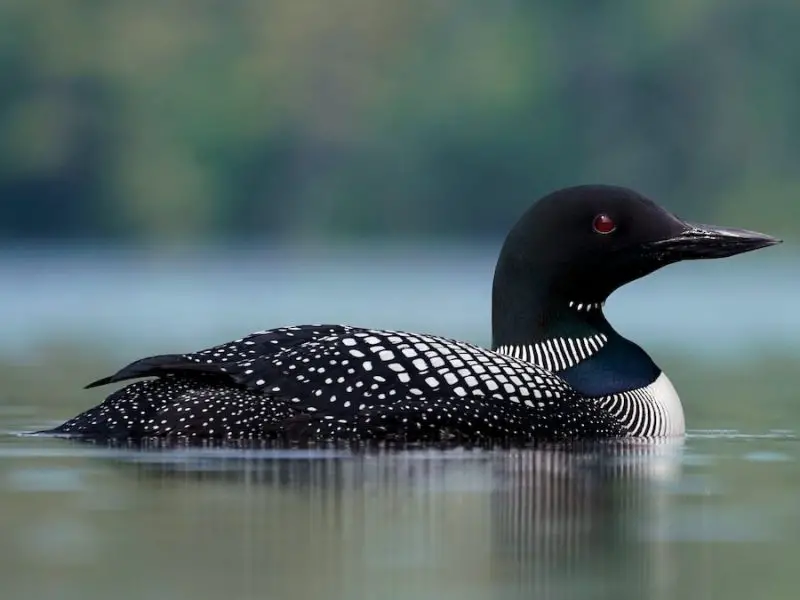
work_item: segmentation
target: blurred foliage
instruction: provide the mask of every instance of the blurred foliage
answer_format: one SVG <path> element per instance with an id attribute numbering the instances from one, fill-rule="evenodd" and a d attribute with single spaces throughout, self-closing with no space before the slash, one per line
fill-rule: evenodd
<path id="1" fill-rule="evenodd" d="M 695 218 L 763 229 L 790 237 L 800 232 L 800 170 L 800 67 L 800 4 L 791 0 L 705 0 L 530 3 L 520 0 L 375 1 L 371 0 L 1 0 L 0 11 L 0 189 L 0 237 L 163 240 L 258 236 L 501 234 L 531 199 L 556 187 L 594 180 L 630 185 Z"/>

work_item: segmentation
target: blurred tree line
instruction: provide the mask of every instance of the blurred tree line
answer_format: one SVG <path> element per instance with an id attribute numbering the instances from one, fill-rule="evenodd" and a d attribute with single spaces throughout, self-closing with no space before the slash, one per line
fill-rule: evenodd
<path id="1" fill-rule="evenodd" d="M 609 182 L 635 186 L 681 214 L 790 235 L 800 232 L 800 35 L 800 4 L 794 0 L 675 0 L 671 2 L 614 1 L 437 0 L 0 0 L 0 236 L 6 238 L 181 240 L 258 236 L 499 235 L 533 198 L 553 188 L 581 182 Z"/>

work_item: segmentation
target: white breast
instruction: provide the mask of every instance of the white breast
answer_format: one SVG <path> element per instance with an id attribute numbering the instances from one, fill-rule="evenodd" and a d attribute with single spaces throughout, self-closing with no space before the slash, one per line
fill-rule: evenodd
<path id="1" fill-rule="evenodd" d="M 656 433 L 657 436 L 682 436 L 685 432 L 685 422 L 683 408 L 677 392 L 666 374 L 662 372 L 656 380 L 646 388 L 649 395 L 660 417 Z"/>
<path id="2" fill-rule="evenodd" d="M 645 387 L 601 397 L 595 399 L 599 404 L 616 418 L 627 432 L 629 437 L 640 438 L 659 438 L 681 436 L 685 431 L 684 416 L 682 406 L 677 393 L 667 376 L 662 372 L 654 382 Z"/>

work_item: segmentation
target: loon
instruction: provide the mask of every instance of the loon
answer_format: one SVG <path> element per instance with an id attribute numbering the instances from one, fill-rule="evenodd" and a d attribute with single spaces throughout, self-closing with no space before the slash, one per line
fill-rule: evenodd
<path id="1" fill-rule="evenodd" d="M 188 354 L 161 355 L 138 360 L 110 376 L 89 384 L 87 388 L 146 377 L 116 391 L 100 404 L 44 433 L 98 439 L 190 438 L 331 441 L 498 441 L 549 442 L 587 439 L 672 437 L 685 434 L 683 407 L 672 383 L 642 348 L 616 332 L 603 315 L 605 300 L 619 287 L 681 260 L 727 257 L 776 244 L 781 240 L 756 232 L 694 224 L 684 221 L 630 188 L 602 185 L 586 185 L 557 190 L 535 202 L 512 228 L 503 245 L 495 269 L 492 293 L 492 349 L 434 335 L 336 325 L 298 325 L 256 332 L 235 341 Z"/>

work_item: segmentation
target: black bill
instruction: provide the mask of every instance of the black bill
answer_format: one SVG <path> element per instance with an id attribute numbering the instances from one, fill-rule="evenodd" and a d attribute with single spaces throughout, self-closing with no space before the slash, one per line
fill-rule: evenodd
<path id="1" fill-rule="evenodd" d="M 685 230 L 673 237 L 648 244 L 648 250 L 660 255 L 665 259 L 671 261 L 701 259 L 723 258 L 779 244 L 781 240 L 761 233 L 740 229 L 727 228 L 687 223 Z"/>

